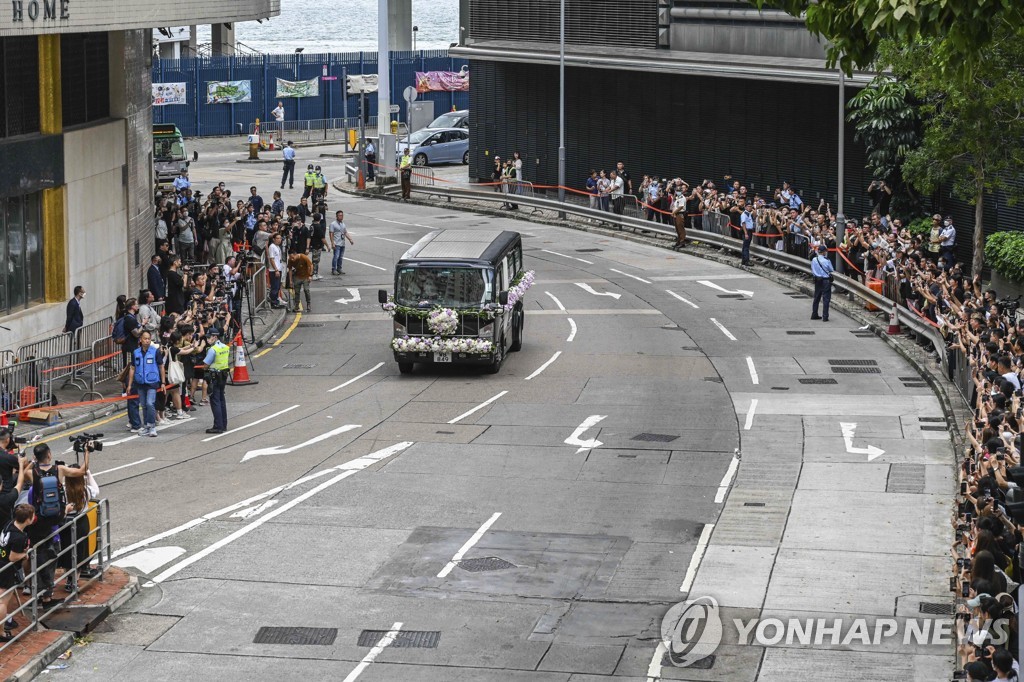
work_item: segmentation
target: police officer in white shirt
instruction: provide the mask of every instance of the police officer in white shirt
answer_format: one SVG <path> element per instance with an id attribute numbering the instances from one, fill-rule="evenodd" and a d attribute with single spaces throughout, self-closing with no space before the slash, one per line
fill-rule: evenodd
<path id="1" fill-rule="evenodd" d="M 940 246 L 941 251 L 940 260 L 944 262 L 944 269 L 951 269 L 955 263 L 955 250 L 956 230 L 953 224 L 952 216 L 947 215 L 944 220 L 943 225 L 939 232 Z"/>

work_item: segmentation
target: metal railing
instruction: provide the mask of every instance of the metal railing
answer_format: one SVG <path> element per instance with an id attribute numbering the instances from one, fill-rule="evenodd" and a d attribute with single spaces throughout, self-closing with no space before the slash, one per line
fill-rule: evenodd
<path id="1" fill-rule="evenodd" d="M 435 173 L 433 169 L 425 166 L 413 166 L 410 181 L 411 185 L 428 186 L 433 186 L 436 184 L 435 179 Z"/>
<path id="2" fill-rule="evenodd" d="M 50 403 L 51 396 L 49 392 L 51 384 L 47 381 L 42 373 L 47 367 L 49 358 L 43 357 L 34 359 L 17 362 L 0 369 L 0 412 L 11 412 L 31 408 L 36 406 Z"/>
<path id="3" fill-rule="evenodd" d="M 271 135 L 273 135 L 276 149 L 280 149 L 286 141 L 297 142 L 345 142 L 347 148 L 348 130 L 359 130 L 359 117 L 343 118 L 310 119 L 279 122 L 275 121 L 261 121 L 259 125 L 260 142 L 264 145 L 269 145 Z M 364 129 L 365 137 L 378 137 L 376 116 L 371 116 Z M 406 123 L 399 121 L 398 132 L 399 138 L 409 135 L 409 129 Z M 249 135 L 256 134 L 256 123 L 249 123 Z"/>
<path id="4" fill-rule="evenodd" d="M 50 357 L 74 351 L 75 333 L 62 333 L 19 347 L 16 352 L 16 357 L 23 360 Z"/>
<path id="5" fill-rule="evenodd" d="M 0 351 L 0 368 L 6 367 L 14 363 L 16 357 L 13 350 L 9 349 L 4 350 Z"/>
<path id="6" fill-rule="evenodd" d="M 95 387 L 99 384 L 115 378 L 119 375 L 126 365 L 127 355 L 123 345 L 115 343 L 110 336 L 95 341 L 92 346 L 92 354 L 90 392 L 95 393 Z"/>
<path id="7" fill-rule="evenodd" d="M 27 622 L 24 628 L 14 634 L 12 640 L 0 646 L 1 654 L 29 633 L 45 629 L 42 622 L 63 607 L 76 601 L 82 589 L 104 579 L 111 560 L 109 500 L 102 499 L 90 503 L 86 510 L 66 521 L 40 542 L 36 543 L 28 550 L 29 572 L 14 586 L 0 594 L 0 599 L 9 604 L 13 596 L 18 602 L 18 608 L 8 613 L 8 617 Z M 44 604 L 41 597 L 52 596 L 59 589 L 55 572 L 57 568 L 64 568 L 65 572 L 61 577 L 68 576 L 63 590 L 66 596 Z M 82 581 L 80 574 L 84 569 L 89 569 L 94 558 L 97 562 L 97 573 Z M 88 521 L 88 530 L 83 535 L 79 526 L 84 516 Z M 21 601 L 23 585 L 29 589 L 28 599 Z M 9 564 L 5 570 L 15 570 L 15 564 Z M 95 523 L 88 517 L 95 514 Z"/>
<path id="8" fill-rule="evenodd" d="M 105 337 L 109 337 L 111 333 L 114 320 L 110 316 L 84 326 L 77 330 L 76 348 L 90 348 L 95 341 Z"/>

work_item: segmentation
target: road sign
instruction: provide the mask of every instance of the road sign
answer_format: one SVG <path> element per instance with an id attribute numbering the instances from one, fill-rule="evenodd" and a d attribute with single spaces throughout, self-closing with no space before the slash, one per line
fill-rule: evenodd
<path id="1" fill-rule="evenodd" d="M 389 108 L 390 113 L 399 113 L 400 109 L 400 106 L 396 104 L 392 104 Z"/>
<path id="2" fill-rule="evenodd" d="M 418 94 L 415 88 L 411 86 L 408 86 L 404 89 L 403 94 L 405 101 L 411 104 L 413 102 L 417 99 Z"/>
<path id="3" fill-rule="evenodd" d="M 338 76 L 323 76 L 320 78 L 324 81 L 333 81 L 338 80 Z"/>

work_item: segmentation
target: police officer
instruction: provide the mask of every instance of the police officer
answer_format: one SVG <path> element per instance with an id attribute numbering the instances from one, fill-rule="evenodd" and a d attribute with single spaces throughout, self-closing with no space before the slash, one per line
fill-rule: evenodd
<path id="1" fill-rule="evenodd" d="M 313 204 L 315 206 L 324 201 L 327 189 L 327 183 L 320 166 L 316 166 L 314 173 L 314 181 L 312 193 Z"/>
<path id="2" fill-rule="evenodd" d="M 309 198 L 315 185 L 316 175 L 313 164 L 308 164 L 306 173 L 304 175 L 304 190 L 302 198 Z"/>
<path id="3" fill-rule="evenodd" d="M 755 232 L 755 224 L 752 212 L 752 208 L 750 204 L 746 203 L 740 218 L 740 225 L 742 229 L 742 239 L 741 264 L 744 266 L 750 266 L 750 245 Z M 826 318 L 827 316 L 827 303 L 826 305 Z"/>
<path id="4" fill-rule="evenodd" d="M 401 191 L 403 200 L 408 200 L 411 195 L 411 186 L 412 160 L 410 156 L 410 149 L 406 147 L 400 160 L 399 168 L 400 168 Z"/>
<path id="5" fill-rule="evenodd" d="M 827 246 L 821 243 L 817 250 L 817 255 L 812 259 L 811 267 L 815 285 L 811 319 L 827 322 L 829 318 L 829 308 L 831 296 L 833 266 L 827 257 Z M 819 302 L 823 302 L 822 316 L 818 316 Z"/>
<path id="6" fill-rule="evenodd" d="M 212 327 L 206 331 L 206 335 L 213 343 L 208 350 L 204 360 L 207 367 L 205 374 L 207 380 L 210 402 L 214 423 L 212 428 L 206 430 L 206 433 L 215 434 L 224 433 L 227 429 L 227 412 L 224 392 L 229 368 L 230 348 L 220 340 L 220 332 L 216 327 Z"/>
<path id="7" fill-rule="evenodd" d="M 377 156 L 375 147 L 371 139 L 367 138 L 365 140 L 364 155 L 366 162 L 366 177 L 367 181 L 373 181 L 375 177 L 375 167 L 377 160 Z"/>
<path id="8" fill-rule="evenodd" d="M 295 157 L 296 153 L 291 141 L 287 141 L 282 151 L 283 165 L 283 173 L 280 188 L 283 190 L 287 181 L 289 188 L 293 188 L 295 165 Z"/>

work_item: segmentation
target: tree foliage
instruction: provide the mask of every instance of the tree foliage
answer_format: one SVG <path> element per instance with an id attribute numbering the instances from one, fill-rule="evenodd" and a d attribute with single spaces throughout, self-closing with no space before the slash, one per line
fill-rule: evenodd
<path id="1" fill-rule="evenodd" d="M 755 7 L 780 9 L 793 16 L 804 17 L 809 31 L 828 40 L 828 58 L 830 67 L 838 63 L 849 73 L 856 67 L 865 69 L 871 67 L 884 40 L 890 39 L 903 44 L 919 41 L 942 40 L 947 48 L 939 65 L 943 73 L 973 71 L 978 65 L 979 58 L 993 42 L 993 37 L 1008 28 L 1018 30 L 1024 27 L 1024 3 L 1019 0 L 749 0 Z"/>

